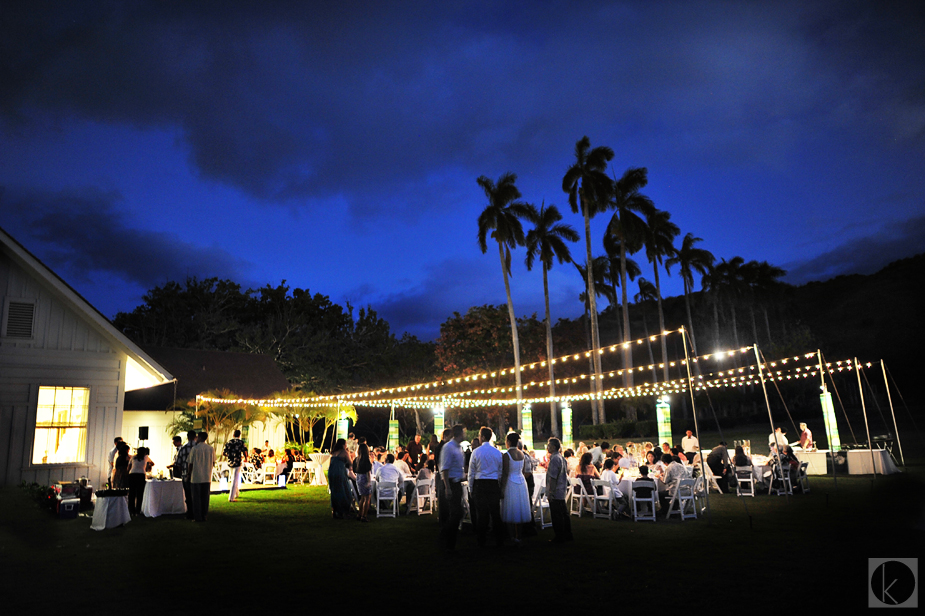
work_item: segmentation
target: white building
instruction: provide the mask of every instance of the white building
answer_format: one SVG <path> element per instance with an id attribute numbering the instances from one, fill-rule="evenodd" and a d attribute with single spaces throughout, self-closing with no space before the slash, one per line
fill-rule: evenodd
<path id="1" fill-rule="evenodd" d="M 121 333 L 106 318 L 4 230 L 0 228 L 0 298 L 3 307 L 0 319 L 0 484 L 8 485 L 34 481 L 44 485 L 85 476 L 100 487 L 108 473 L 108 453 L 123 429 L 123 407 L 125 392 L 172 382 L 173 376 Z"/>

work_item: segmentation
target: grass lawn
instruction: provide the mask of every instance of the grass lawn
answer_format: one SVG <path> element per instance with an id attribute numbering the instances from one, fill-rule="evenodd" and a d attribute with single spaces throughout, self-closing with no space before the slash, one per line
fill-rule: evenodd
<path id="1" fill-rule="evenodd" d="M 102 613 L 111 609 L 157 615 L 194 611 L 198 602 L 211 614 L 226 606 L 236 613 L 301 613 L 377 605 L 383 615 L 415 605 L 429 610 L 438 604 L 518 606 L 534 609 L 598 613 L 605 608 L 619 614 L 626 607 L 647 606 L 647 613 L 678 606 L 695 612 L 698 605 L 758 614 L 797 608 L 867 607 L 867 557 L 919 557 L 925 544 L 925 459 L 915 458 L 903 474 L 885 477 L 855 476 L 838 478 L 812 476 L 810 495 L 740 499 L 732 495 L 712 495 L 710 519 L 650 523 L 572 518 L 576 542 L 563 545 L 549 543 L 551 528 L 526 541 L 522 548 L 479 549 L 468 526 L 462 531 L 456 556 L 448 557 L 438 550 L 438 525 L 433 515 L 374 520 L 368 524 L 330 519 L 326 488 L 306 487 L 246 493 L 233 505 L 223 496 L 213 495 L 208 523 L 196 524 L 174 517 L 134 520 L 124 527 L 100 532 L 90 530 L 90 518 L 61 522 L 34 505 L 18 487 L 0 489 L 0 562 L 5 614 L 47 610 L 49 602 L 65 598 L 73 604 L 61 613 Z"/>

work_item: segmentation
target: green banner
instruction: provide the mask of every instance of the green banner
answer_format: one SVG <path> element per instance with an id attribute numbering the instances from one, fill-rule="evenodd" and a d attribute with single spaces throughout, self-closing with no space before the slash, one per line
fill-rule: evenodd
<path id="1" fill-rule="evenodd" d="M 345 413 L 341 412 L 337 421 L 336 430 L 336 439 L 347 439 L 349 434 L 349 426 L 350 420 L 347 418 Z"/>
<path id="2" fill-rule="evenodd" d="M 445 428 L 444 423 L 444 416 L 445 410 L 442 404 L 434 407 L 433 411 L 434 415 L 434 433 L 439 441 L 442 437 L 442 434 Z"/>
<path id="3" fill-rule="evenodd" d="M 528 449 L 534 450 L 532 417 L 532 405 L 528 404 L 523 407 L 521 412 L 523 429 L 521 434 L 521 438 L 523 441 L 525 450 Z"/>
<path id="4" fill-rule="evenodd" d="M 565 402 L 561 408 L 562 442 L 563 451 L 568 448 L 573 448 L 574 446 L 572 431 L 572 410 L 569 402 Z"/>
<path id="5" fill-rule="evenodd" d="M 829 442 L 829 448 L 832 452 L 839 451 L 841 448 L 835 412 L 831 392 L 823 392 L 820 396 L 823 411 L 823 415 L 827 437 Z"/>
<path id="6" fill-rule="evenodd" d="M 656 405 L 657 417 L 657 425 L 659 441 L 659 445 L 666 442 L 672 445 L 672 440 L 670 406 L 665 400 L 659 400 Z"/>
<path id="7" fill-rule="evenodd" d="M 399 423 L 397 419 L 389 419 L 389 429 L 387 443 L 387 449 L 390 451 L 395 451 L 399 444 Z"/>

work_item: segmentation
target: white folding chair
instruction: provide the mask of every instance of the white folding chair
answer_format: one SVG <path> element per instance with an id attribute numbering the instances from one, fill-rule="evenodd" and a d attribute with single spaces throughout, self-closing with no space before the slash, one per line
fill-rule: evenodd
<path id="1" fill-rule="evenodd" d="M 542 530 L 552 526 L 551 517 L 551 512 L 545 490 L 545 486 L 542 484 L 536 492 L 536 496 L 534 502 L 535 517 L 539 523 Z"/>
<path id="2" fill-rule="evenodd" d="M 376 502 L 377 518 L 391 517 L 393 518 L 397 517 L 399 508 L 400 496 L 398 485 L 396 481 L 378 481 L 377 485 Z M 386 508 L 382 505 L 387 502 L 391 502 L 391 507 Z"/>
<path id="3" fill-rule="evenodd" d="M 632 485 L 633 515 L 634 521 L 656 521 L 656 508 L 658 496 L 657 484 L 651 480 L 635 480 Z M 643 513 L 639 505 L 646 504 L 648 511 Z"/>
<path id="4" fill-rule="evenodd" d="M 306 472 L 306 462 L 294 462 L 292 470 L 290 474 L 289 481 L 294 482 L 304 483 L 304 479 Z"/>
<path id="5" fill-rule="evenodd" d="M 810 491 L 808 480 L 808 476 L 807 472 L 808 466 L 808 462 L 805 461 L 800 463 L 798 474 L 797 481 L 802 493 L 809 493 Z"/>
<path id="6" fill-rule="evenodd" d="M 720 486 L 717 478 L 714 474 L 712 470 L 708 465 L 703 465 L 703 471 L 706 482 L 706 486 L 707 492 L 712 486 L 718 493 L 723 494 L 724 493 Z"/>
<path id="7" fill-rule="evenodd" d="M 592 483 L 594 490 L 592 505 L 593 518 L 598 519 L 598 518 L 611 519 L 613 512 L 613 503 L 612 488 L 609 481 L 601 480 L 593 480 Z"/>
<path id="8" fill-rule="evenodd" d="M 697 510 L 694 495 L 695 480 L 691 479 L 680 479 L 676 481 L 674 493 L 671 499 L 666 519 L 675 514 L 679 515 L 682 521 L 697 518 Z M 674 508 L 677 504 L 677 510 Z"/>
<path id="9" fill-rule="evenodd" d="M 433 477 L 429 479 L 420 480 L 416 482 L 416 498 L 412 500 L 416 506 L 418 515 L 430 514 L 434 514 L 434 501 L 435 493 Z"/>
<path id="10" fill-rule="evenodd" d="M 695 507 L 701 515 L 706 510 L 706 502 L 707 495 L 704 488 L 704 476 L 699 476 L 694 481 L 693 492 L 693 496 Z"/>
<path id="11" fill-rule="evenodd" d="M 267 484 L 271 484 L 271 485 L 276 483 L 276 464 L 264 464 L 261 470 L 262 470 L 261 483 L 266 485 Z"/>
<path id="12" fill-rule="evenodd" d="M 256 479 L 257 471 L 256 467 L 252 464 L 248 462 L 244 462 L 242 466 L 242 471 L 241 475 L 242 479 L 242 483 L 255 483 Z"/>
<path id="13" fill-rule="evenodd" d="M 769 486 L 769 495 L 792 495 L 792 486 L 790 481 L 789 472 L 784 472 L 780 464 L 774 464 L 771 468 L 771 474 Z"/>
<path id="14" fill-rule="evenodd" d="M 735 466 L 735 475 L 737 483 L 737 496 L 746 496 L 755 497 L 755 483 L 752 466 Z"/>
<path id="15" fill-rule="evenodd" d="M 570 514 L 581 517 L 583 511 L 587 509 L 593 513 L 593 497 L 585 490 L 583 482 L 577 478 L 569 478 L 571 488 L 570 492 L 571 496 L 570 505 Z"/>

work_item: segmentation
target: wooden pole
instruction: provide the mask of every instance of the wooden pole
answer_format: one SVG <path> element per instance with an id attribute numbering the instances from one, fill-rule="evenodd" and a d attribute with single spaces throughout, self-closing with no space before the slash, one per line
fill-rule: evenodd
<path id="1" fill-rule="evenodd" d="M 763 392 L 766 402 L 766 406 L 768 411 L 771 428 L 771 433 L 775 439 L 775 446 L 774 451 L 779 471 L 783 482 L 783 476 L 784 470 L 781 463 L 780 456 L 780 448 L 776 438 L 776 429 L 774 424 L 764 377 L 762 367 L 762 357 L 759 351 L 757 343 L 753 346 L 754 350 Z M 773 485 L 774 475 L 772 471 L 771 483 L 768 489 Z M 790 494 L 786 494 L 789 504 L 790 500 Z"/>
<path id="2" fill-rule="evenodd" d="M 876 473 L 876 464 L 873 452 L 868 420 L 866 412 L 866 406 L 863 391 L 860 372 L 861 369 L 856 357 L 853 358 L 859 389 L 859 393 L 862 406 L 862 411 L 864 416 L 866 432 L 868 441 L 868 446 L 870 453 L 872 464 L 872 471 L 875 477 Z"/>
<path id="3" fill-rule="evenodd" d="M 690 365 L 690 358 L 687 350 L 686 335 L 686 329 L 682 326 L 680 330 L 682 337 L 682 345 L 684 349 L 688 386 L 691 402 L 692 415 L 694 419 L 696 436 L 697 434 L 698 443 L 701 443 L 699 431 L 699 426 L 696 413 L 696 408 L 694 398 L 694 389 Z M 699 446 L 699 453 L 701 460 L 701 475 L 704 479 L 704 493 L 707 506 L 707 512 L 708 524 L 712 525 L 712 516 L 709 495 L 709 486 L 706 482 L 706 461 L 703 455 L 703 446 Z"/>

